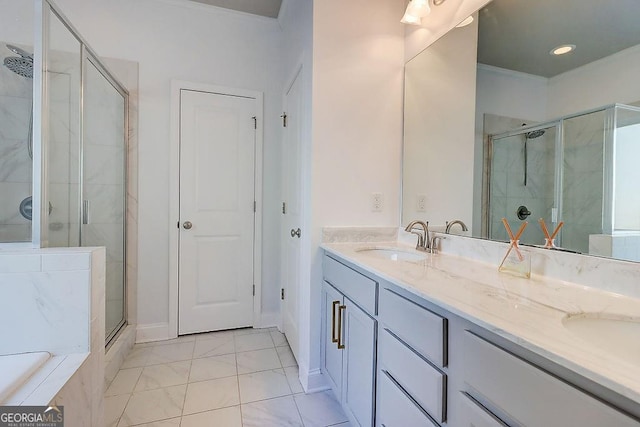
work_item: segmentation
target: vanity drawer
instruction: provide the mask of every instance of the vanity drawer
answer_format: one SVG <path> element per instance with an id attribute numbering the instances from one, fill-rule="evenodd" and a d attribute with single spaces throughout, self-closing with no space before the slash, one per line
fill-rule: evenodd
<path id="1" fill-rule="evenodd" d="M 563 427 L 570 426 L 593 427 L 609 426 L 624 427 L 639 427 L 640 423 L 574 387 L 477 336 L 466 331 L 463 340 L 462 354 L 464 354 L 465 366 L 464 381 L 468 385 L 466 391 L 474 397 L 481 398 L 490 410 L 499 410 L 509 414 L 520 424 L 532 427 Z"/>
<path id="2" fill-rule="evenodd" d="M 447 319 L 444 318 L 401 296 L 389 289 L 385 288 L 381 292 L 379 306 L 379 318 L 393 333 L 436 365 L 442 367 L 447 366 Z"/>
<path id="3" fill-rule="evenodd" d="M 376 427 L 411 427 L 415 426 L 426 427 L 428 426 L 435 427 L 439 426 L 429 418 L 393 380 L 386 371 L 380 371 L 378 377 L 377 408 Z"/>
<path id="4" fill-rule="evenodd" d="M 461 427 L 508 427 L 508 426 L 467 394 L 462 392 L 460 411 Z"/>
<path id="5" fill-rule="evenodd" d="M 376 304 L 377 282 L 363 275 L 328 256 L 324 256 L 324 264 L 323 269 L 324 279 L 358 305 L 371 314 L 376 314 Z"/>
<path id="6" fill-rule="evenodd" d="M 378 362 L 381 369 L 386 370 L 389 374 L 432 418 L 439 422 L 446 422 L 446 375 L 438 370 L 391 334 L 386 328 L 380 331 L 378 343 Z"/>

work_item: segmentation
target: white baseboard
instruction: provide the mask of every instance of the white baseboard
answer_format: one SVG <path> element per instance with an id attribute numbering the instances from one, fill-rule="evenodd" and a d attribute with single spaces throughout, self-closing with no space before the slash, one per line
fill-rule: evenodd
<path id="1" fill-rule="evenodd" d="M 170 339 L 169 332 L 169 326 L 168 321 L 164 323 L 147 324 L 141 325 L 137 325 L 136 332 L 136 343 L 141 343 L 166 340 Z"/>
<path id="2" fill-rule="evenodd" d="M 303 369 L 303 367 L 299 367 L 299 378 L 302 385 L 306 393 L 313 393 L 322 391 L 326 390 L 330 388 L 328 383 L 324 377 L 320 369 L 315 369 L 310 371 L 307 369 Z"/>
<path id="3" fill-rule="evenodd" d="M 260 328 L 279 327 L 280 323 L 280 312 L 273 312 L 271 313 L 262 313 L 261 318 L 260 325 L 256 325 L 255 327 Z"/>

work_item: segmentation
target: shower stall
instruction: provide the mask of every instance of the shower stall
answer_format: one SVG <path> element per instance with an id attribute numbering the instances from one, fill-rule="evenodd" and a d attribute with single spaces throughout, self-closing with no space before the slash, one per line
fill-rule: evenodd
<path id="1" fill-rule="evenodd" d="M 545 243 L 536 223 L 540 217 L 553 228 L 563 220 L 564 226 L 556 239 L 556 245 L 573 251 L 637 261 L 640 261 L 640 194 L 637 189 L 640 173 L 637 163 L 640 158 L 640 107 L 616 104 L 566 116 L 549 122 L 527 126 L 488 136 L 488 148 L 485 179 L 485 229 L 489 238 L 499 240 L 509 240 L 500 219 L 506 217 L 512 228 L 518 228 L 520 222 L 527 220 L 531 223 L 521 238 L 521 243 L 538 245 Z"/>
<path id="2" fill-rule="evenodd" d="M 0 171 L 0 247 L 71 247 L 106 246 L 106 335 L 108 343 L 126 322 L 125 227 L 127 177 L 128 93 L 57 7 L 49 0 L 22 1 L 0 0 L 3 13 L 0 19 Z"/>

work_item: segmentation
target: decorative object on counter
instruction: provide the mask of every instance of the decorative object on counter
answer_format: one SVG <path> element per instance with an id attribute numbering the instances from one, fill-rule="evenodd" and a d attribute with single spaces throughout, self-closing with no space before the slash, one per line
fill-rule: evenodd
<path id="1" fill-rule="evenodd" d="M 531 256 L 528 251 L 520 249 L 519 244 L 519 240 L 529 222 L 523 222 L 518 232 L 514 235 L 506 218 L 502 218 L 502 221 L 509 236 L 510 240 L 510 245 L 498 269 L 501 272 L 505 272 L 524 277 L 529 278 L 531 274 Z"/>
<path id="2" fill-rule="evenodd" d="M 550 249 L 552 248 L 556 248 L 555 242 L 555 238 L 564 224 L 564 221 L 559 222 L 552 234 L 550 235 L 544 219 L 540 218 L 538 222 L 539 222 L 542 230 L 545 236 L 545 244 L 544 248 Z"/>

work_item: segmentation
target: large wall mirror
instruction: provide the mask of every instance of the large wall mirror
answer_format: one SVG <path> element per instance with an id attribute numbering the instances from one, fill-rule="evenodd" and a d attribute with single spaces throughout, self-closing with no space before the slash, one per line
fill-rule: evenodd
<path id="1" fill-rule="evenodd" d="M 508 239 L 501 220 L 506 217 L 513 230 L 526 220 L 530 224 L 521 239 L 522 244 L 542 245 L 546 242 L 537 220 L 543 219 L 551 230 L 561 222 L 565 223 L 554 242 L 558 248 L 580 253 L 640 262 L 640 61 L 640 9 L 637 0 L 606 2 L 595 0 L 494 0 L 477 12 L 473 24 L 453 29 L 405 65 L 405 125 L 402 222 L 420 218 L 437 225 L 459 218 L 469 226 L 471 236 L 504 241 Z"/>

